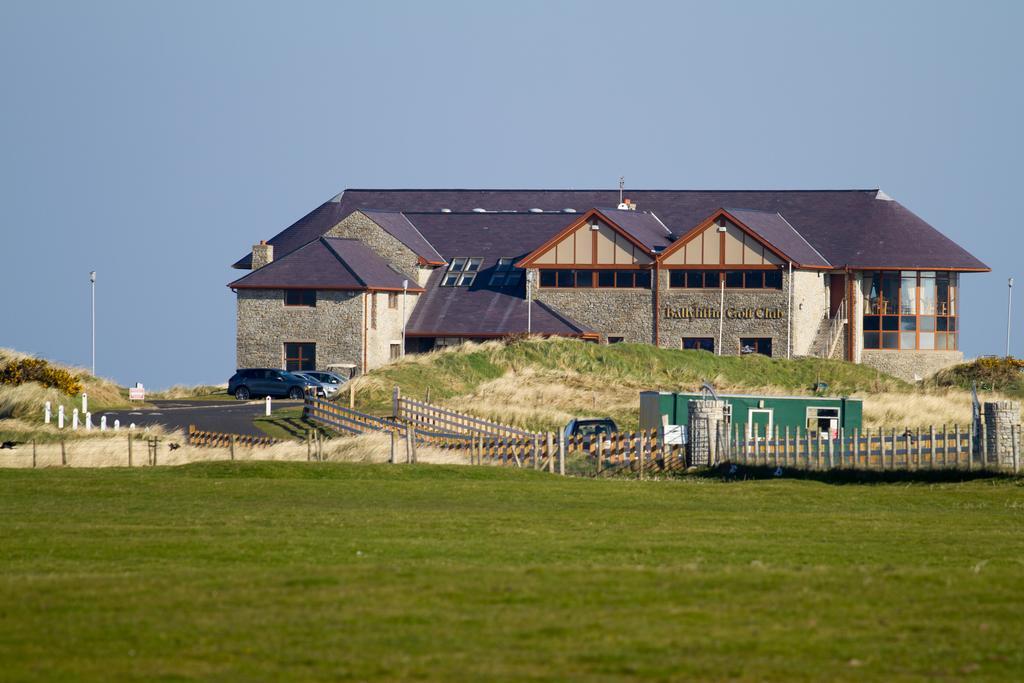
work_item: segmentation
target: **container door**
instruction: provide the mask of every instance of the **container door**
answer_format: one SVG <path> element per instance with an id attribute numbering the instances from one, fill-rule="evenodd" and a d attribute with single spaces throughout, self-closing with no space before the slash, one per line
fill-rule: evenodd
<path id="1" fill-rule="evenodd" d="M 747 431 L 747 438 L 752 438 L 755 426 L 757 434 L 763 436 L 772 432 L 773 426 L 773 409 L 759 409 L 751 408 L 748 412 Z"/>

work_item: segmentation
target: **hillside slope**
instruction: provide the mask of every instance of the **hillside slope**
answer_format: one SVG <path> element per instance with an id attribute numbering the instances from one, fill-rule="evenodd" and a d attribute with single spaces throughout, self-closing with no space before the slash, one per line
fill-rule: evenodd
<path id="1" fill-rule="evenodd" d="M 44 403 L 49 400 L 55 415 L 59 406 L 63 405 L 69 416 L 72 409 L 81 406 L 80 396 L 70 396 L 56 389 L 45 387 L 35 382 L 28 382 L 17 386 L 0 384 L 0 420 L 41 420 Z M 84 392 L 90 396 L 90 408 L 93 413 L 106 409 L 119 408 L 129 406 L 126 389 L 109 380 L 92 375 L 88 370 L 48 361 L 51 366 L 68 371 L 80 381 Z M 0 348 L 0 368 L 9 362 L 34 356 L 5 348 Z"/>
<path id="2" fill-rule="evenodd" d="M 356 380 L 357 408 L 374 412 L 390 411 L 393 386 L 400 386 L 403 394 L 423 400 L 429 391 L 431 401 L 474 414 L 536 429 L 549 429 L 565 423 L 571 416 L 612 415 L 624 428 L 636 428 L 640 390 L 694 390 L 707 380 L 720 391 L 775 394 L 812 394 L 818 382 L 826 383 L 829 395 L 854 395 L 878 397 L 883 415 L 891 412 L 893 405 L 904 404 L 921 393 L 915 387 L 868 367 L 840 361 L 811 358 L 788 360 L 754 356 L 717 356 L 705 352 L 663 349 L 641 344 L 599 345 L 564 339 L 532 339 L 465 345 L 428 354 L 411 356 L 373 371 Z M 931 397 L 940 403 L 961 402 L 947 392 Z M 924 411 L 934 417 L 934 406 Z"/>

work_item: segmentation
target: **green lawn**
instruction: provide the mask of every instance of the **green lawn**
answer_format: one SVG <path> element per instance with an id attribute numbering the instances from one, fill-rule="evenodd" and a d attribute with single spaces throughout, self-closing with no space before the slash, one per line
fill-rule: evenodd
<path id="1" fill-rule="evenodd" d="M 150 470 L 6 470 L 0 472 L 0 674 L 2 680 L 503 680 L 628 679 L 777 680 L 899 680 L 945 678 L 1020 680 L 1024 675 L 1024 487 L 1016 480 L 978 480 L 963 484 L 844 485 L 788 480 L 725 483 L 706 479 L 655 481 L 565 479 L 529 471 L 411 466 L 219 463 Z"/>

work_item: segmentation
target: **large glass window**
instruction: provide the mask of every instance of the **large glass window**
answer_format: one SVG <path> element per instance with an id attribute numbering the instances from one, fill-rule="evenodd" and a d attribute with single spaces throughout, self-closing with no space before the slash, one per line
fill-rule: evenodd
<path id="1" fill-rule="evenodd" d="M 541 269 L 540 274 L 540 286 L 546 288 L 651 288 L 651 271 L 634 269 L 626 270 L 551 270 Z"/>
<path id="2" fill-rule="evenodd" d="M 958 273 L 927 271 L 904 271 L 900 272 L 866 272 L 863 276 L 864 306 L 863 315 L 863 339 L 865 349 L 942 350 L 955 350 L 957 346 L 956 302 L 958 279 Z"/>
<path id="3" fill-rule="evenodd" d="M 782 270 L 722 271 L 686 270 L 669 270 L 669 287 L 674 288 L 707 289 L 720 287 L 721 278 L 725 277 L 725 287 L 730 288 L 762 289 L 760 288 L 782 289 Z"/>

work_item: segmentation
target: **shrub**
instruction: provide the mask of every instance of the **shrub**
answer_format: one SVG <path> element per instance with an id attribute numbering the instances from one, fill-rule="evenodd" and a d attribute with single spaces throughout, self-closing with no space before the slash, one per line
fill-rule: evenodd
<path id="1" fill-rule="evenodd" d="M 79 379 L 69 371 L 52 366 L 45 360 L 34 358 L 23 358 L 7 362 L 0 371 L 0 384 L 4 384 L 16 386 L 35 381 L 45 387 L 56 389 L 65 394 L 72 396 L 82 393 L 82 385 Z"/>

